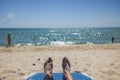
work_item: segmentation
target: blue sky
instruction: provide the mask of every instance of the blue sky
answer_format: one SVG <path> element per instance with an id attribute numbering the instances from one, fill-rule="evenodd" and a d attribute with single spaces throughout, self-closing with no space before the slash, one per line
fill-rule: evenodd
<path id="1" fill-rule="evenodd" d="M 69 28 L 74 27 L 78 28 L 85 27 L 120 27 L 120 0 L 0 0 L 0 28 L 5 28 L 3 27 L 10 28 L 15 28 L 19 27 L 26 28 L 28 27 L 33 28 L 33 27 L 40 28 Z"/>

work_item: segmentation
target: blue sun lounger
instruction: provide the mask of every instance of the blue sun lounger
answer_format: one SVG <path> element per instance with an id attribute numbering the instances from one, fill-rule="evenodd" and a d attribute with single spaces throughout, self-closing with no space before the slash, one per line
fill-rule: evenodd
<path id="1" fill-rule="evenodd" d="M 93 80 L 90 76 L 86 75 L 83 73 L 72 73 L 73 80 Z M 27 78 L 27 80 L 43 80 L 44 74 L 45 73 L 35 73 L 35 74 Z M 64 73 L 53 73 L 54 80 L 62 80 L 63 74 Z"/>

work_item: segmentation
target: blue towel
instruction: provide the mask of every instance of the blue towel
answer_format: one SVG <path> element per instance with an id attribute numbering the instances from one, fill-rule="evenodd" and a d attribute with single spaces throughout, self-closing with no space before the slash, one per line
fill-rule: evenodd
<path id="1" fill-rule="evenodd" d="M 92 80 L 92 78 L 82 73 L 72 73 L 73 80 Z M 44 76 L 44 73 L 37 73 L 27 78 L 27 80 L 43 80 Z M 62 80 L 63 74 L 64 73 L 53 73 L 54 80 Z"/>

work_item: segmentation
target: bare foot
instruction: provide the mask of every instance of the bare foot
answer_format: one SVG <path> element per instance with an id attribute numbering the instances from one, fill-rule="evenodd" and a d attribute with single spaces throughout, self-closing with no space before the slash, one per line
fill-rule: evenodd
<path id="1" fill-rule="evenodd" d="M 53 80 L 52 70 L 53 68 L 53 63 L 52 58 L 49 57 L 48 59 L 44 64 L 44 71 L 45 77 L 44 75 L 44 80 Z"/>
<path id="2" fill-rule="evenodd" d="M 64 57 L 62 62 L 63 74 L 63 80 L 73 80 L 72 77 L 71 72 L 70 74 L 71 70 L 71 65 L 69 60 L 65 57 Z"/>

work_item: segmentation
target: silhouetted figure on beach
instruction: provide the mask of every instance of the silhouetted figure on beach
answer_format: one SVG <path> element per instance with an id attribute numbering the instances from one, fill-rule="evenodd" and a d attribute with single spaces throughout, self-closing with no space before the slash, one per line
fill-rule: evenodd
<path id="1" fill-rule="evenodd" d="M 11 45 L 11 38 L 9 33 L 7 39 L 8 42 L 7 47 L 10 47 Z"/>
<path id="2" fill-rule="evenodd" d="M 53 66 L 53 62 L 51 57 L 47 58 L 49 59 L 44 63 L 44 75 L 45 75 L 43 80 L 54 80 L 52 72 Z M 69 60 L 65 57 L 64 57 L 62 62 L 63 74 L 63 80 L 73 80 L 72 77 L 71 72 L 70 74 L 71 68 L 71 66 Z"/>
<path id="3" fill-rule="evenodd" d="M 111 42 L 114 43 L 114 37 L 112 37 Z"/>

